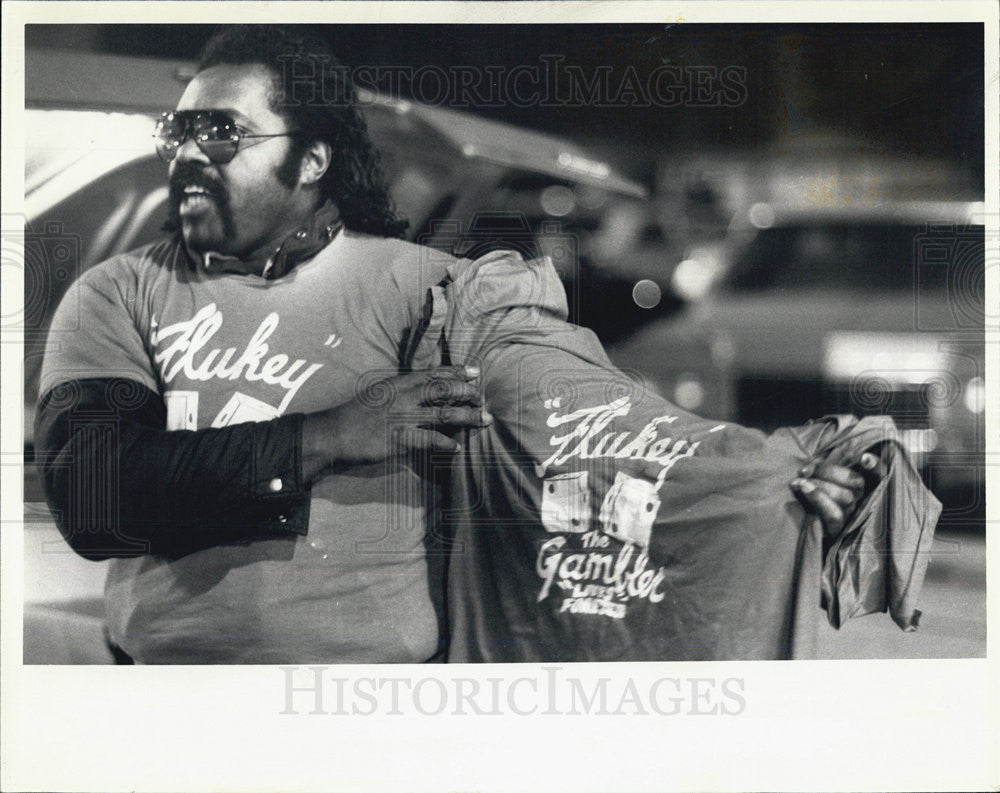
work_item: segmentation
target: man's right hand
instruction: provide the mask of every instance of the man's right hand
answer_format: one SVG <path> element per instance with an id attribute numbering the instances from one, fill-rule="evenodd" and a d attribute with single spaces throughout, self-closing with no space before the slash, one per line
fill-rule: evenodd
<path id="1" fill-rule="evenodd" d="M 377 381 L 365 390 L 373 399 L 358 398 L 328 410 L 306 415 L 303 425 L 303 475 L 307 482 L 325 474 L 416 452 L 455 452 L 460 448 L 458 443 L 443 432 L 487 426 L 493 419 L 482 406 L 478 367 L 446 366 Z"/>

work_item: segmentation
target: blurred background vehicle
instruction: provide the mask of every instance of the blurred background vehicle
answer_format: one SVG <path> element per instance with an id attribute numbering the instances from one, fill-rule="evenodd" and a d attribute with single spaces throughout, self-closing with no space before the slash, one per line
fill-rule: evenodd
<path id="1" fill-rule="evenodd" d="M 675 290 L 691 300 L 677 316 L 651 323 L 623 342 L 610 345 L 609 352 L 618 365 L 641 372 L 649 385 L 679 405 L 700 414 L 770 430 L 833 413 L 893 416 L 916 465 L 945 504 L 944 523 L 983 526 L 985 503 L 983 456 L 985 450 L 984 245 L 983 206 L 980 202 L 888 199 L 876 184 L 867 200 L 853 201 L 827 175 L 825 202 L 803 201 L 786 194 L 772 201 L 757 201 L 735 214 L 722 244 L 698 248 L 672 271 Z"/>

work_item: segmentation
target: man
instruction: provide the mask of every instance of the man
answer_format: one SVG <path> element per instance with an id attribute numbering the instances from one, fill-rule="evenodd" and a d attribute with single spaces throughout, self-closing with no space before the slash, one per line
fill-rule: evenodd
<path id="1" fill-rule="evenodd" d="M 418 323 L 425 255 L 417 247 L 393 238 L 403 229 L 392 213 L 361 118 L 353 104 L 312 105 L 309 96 L 279 98 L 285 58 L 310 43 L 273 29 L 228 30 L 209 44 L 198 74 L 158 128 L 158 148 L 169 163 L 171 207 L 178 235 L 100 265 L 82 276 L 54 319 L 42 379 L 38 432 L 48 496 L 70 545 L 88 558 L 113 558 L 107 585 L 108 618 L 112 639 L 140 662 L 419 662 L 434 656 L 438 646 L 437 620 L 430 596 L 423 547 L 427 494 L 400 457 L 405 451 L 452 450 L 457 443 L 435 430 L 480 426 L 484 419 L 473 372 L 451 368 L 390 378 L 382 385 L 394 399 L 380 404 L 378 389 L 361 389 L 370 373 L 398 373 L 403 330 Z M 80 333 L 69 332 L 77 304 L 84 319 Z M 323 63 L 299 58 L 297 75 Z M 341 74 L 327 64 L 326 80 L 338 81 Z M 325 96 L 336 96 L 342 85 L 326 86 Z"/>
<path id="2" fill-rule="evenodd" d="M 420 662 L 436 656 L 440 637 L 422 544 L 435 491 L 416 475 L 408 455 L 453 452 L 459 444 L 443 432 L 484 427 L 492 420 L 481 402 L 475 367 L 447 367 L 404 375 L 407 341 L 422 322 L 426 290 L 446 278 L 447 262 L 397 238 L 404 227 L 394 216 L 351 87 L 323 42 L 292 30 L 250 26 L 222 30 L 208 43 L 197 73 L 172 113 L 164 114 L 157 127 L 157 149 L 169 165 L 172 236 L 94 267 L 79 279 L 53 319 L 41 381 L 36 435 L 48 499 L 68 544 L 87 558 L 112 558 L 106 595 L 110 637 L 140 663 Z M 835 532 L 857 498 L 862 478 L 846 468 L 831 465 L 800 485 L 801 497 Z M 83 327 L 74 329 L 77 305 Z"/>

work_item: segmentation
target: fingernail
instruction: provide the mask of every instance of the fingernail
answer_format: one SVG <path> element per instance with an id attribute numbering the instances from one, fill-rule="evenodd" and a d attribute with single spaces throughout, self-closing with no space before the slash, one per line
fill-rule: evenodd
<path id="1" fill-rule="evenodd" d="M 812 493 L 815 489 L 815 484 L 805 479 L 797 478 L 790 483 L 792 488 L 799 490 L 807 494 Z"/>
<path id="2" fill-rule="evenodd" d="M 816 465 L 815 463 L 809 463 L 801 468 L 799 472 L 799 476 L 806 478 L 811 477 L 815 471 Z"/>
<path id="3" fill-rule="evenodd" d="M 477 366 L 465 366 L 465 372 L 468 377 L 473 378 L 480 376 L 480 368 Z"/>
<path id="4" fill-rule="evenodd" d="M 488 411 L 484 410 L 482 412 L 482 423 L 487 426 L 493 422 L 493 417 Z"/>

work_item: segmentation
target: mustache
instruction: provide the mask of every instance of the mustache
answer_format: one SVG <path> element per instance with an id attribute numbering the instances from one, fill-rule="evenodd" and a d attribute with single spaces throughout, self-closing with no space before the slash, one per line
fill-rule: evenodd
<path id="1" fill-rule="evenodd" d="M 224 185 L 206 173 L 203 167 L 195 163 L 186 161 L 177 163 L 169 177 L 168 184 L 169 193 L 167 218 L 162 227 L 163 231 L 171 233 L 179 231 L 181 227 L 180 206 L 184 199 L 186 187 L 199 187 L 205 190 L 208 196 L 215 201 L 220 213 L 225 236 L 232 236 L 235 232 L 235 224 L 230 205 L 228 191 Z"/>
<path id="2" fill-rule="evenodd" d="M 209 197 L 216 201 L 220 206 L 228 206 L 228 193 L 225 186 L 207 174 L 201 166 L 192 162 L 182 162 L 177 164 L 169 178 L 169 192 L 171 205 L 177 207 L 183 199 L 187 187 L 198 187 L 206 191 Z"/>

